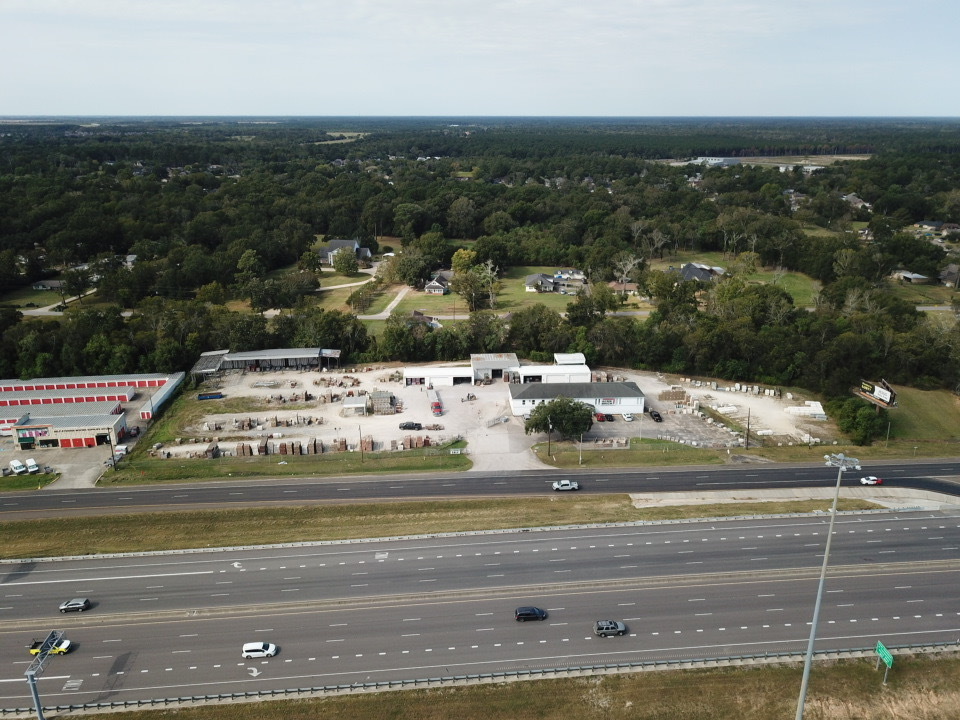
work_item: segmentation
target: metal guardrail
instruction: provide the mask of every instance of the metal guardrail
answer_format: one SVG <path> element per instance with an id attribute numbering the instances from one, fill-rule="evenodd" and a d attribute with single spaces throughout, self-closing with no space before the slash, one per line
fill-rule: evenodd
<path id="1" fill-rule="evenodd" d="M 677 660 L 673 659 L 509 671 L 347 684 L 161 698 L 50 706 L 44 707 L 44 711 L 63 714 L 108 710 L 121 710 L 174 705 L 180 706 L 291 697 L 314 697 L 394 690 L 537 679 L 566 676 L 712 667 L 739 665 L 803 662 L 804 652 L 789 652 L 777 653 L 763 653 Z M 960 642 L 943 642 L 887 646 L 890 651 L 917 653 L 960 651 Z M 815 659 L 829 659 L 871 657 L 875 655 L 875 646 L 816 652 Z M 34 716 L 35 708 L 0 708 L 0 717 L 15 716 Z"/>

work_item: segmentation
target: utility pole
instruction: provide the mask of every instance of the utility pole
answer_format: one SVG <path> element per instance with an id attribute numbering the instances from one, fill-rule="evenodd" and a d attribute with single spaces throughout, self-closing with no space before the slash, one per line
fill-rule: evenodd
<path id="1" fill-rule="evenodd" d="M 804 665 L 800 692 L 795 720 L 803 720 L 804 706 L 808 687 L 817 628 L 825 581 L 841 483 L 843 472 L 849 469 L 861 470 L 860 461 L 855 458 L 850 458 L 839 452 L 839 454 L 824 455 L 827 467 L 836 467 L 838 471 L 835 491 L 817 593 Z"/>

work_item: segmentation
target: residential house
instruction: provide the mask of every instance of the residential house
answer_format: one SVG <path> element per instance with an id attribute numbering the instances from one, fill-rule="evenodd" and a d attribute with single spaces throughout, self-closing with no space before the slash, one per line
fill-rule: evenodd
<path id="1" fill-rule="evenodd" d="M 64 282 L 59 280 L 42 280 L 34 283 L 31 287 L 35 290 L 54 290 L 59 291 L 64 287 Z"/>
<path id="2" fill-rule="evenodd" d="M 692 281 L 705 282 L 712 282 L 723 276 L 726 272 L 724 268 L 698 263 L 690 263 L 684 265 L 680 268 L 679 273 L 683 281 L 688 282 Z"/>
<path id="3" fill-rule="evenodd" d="M 615 281 L 611 281 L 606 284 L 617 294 L 624 295 L 635 295 L 639 294 L 638 288 L 638 284 L 630 282 L 622 283 Z"/>
<path id="4" fill-rule="evenodd" d="M 434 274 L 432 279 L 425 285 L 424 290 L 427 294 L 442 295 L 447 295 L 450 291 L 450 283 L 454 275 L 453 271 L 439 271 Z"/>
<path id="5" fill-rule="evenodd" d="M 869 210 L 872 208 L 871 204 L 865 201 L 856 194 L 852 192 L 851 194 L 843 195 L 842 199 L 848 203 L 853 209 L 864 209 Z"/>
<path id="6" fill-rule="evenodd" d="M 368 248 L 360 246 L 358 240 L 334 239 L 328 242 L 316 250 L 322 263 L 332 265 L 336 253 L 342 251 L 353 252 L 358 260 L 369 260 L 372 254 Z"/>
<path id="7" fill-rule="evenodd" d="M 555 285 L 554 278 L 548 275 L 541 273 L 528 275 L 525 280 L 525 291 L 541 293 L 555 291 Z"/>
<path id="8" fill-rule="evenodd" d="M 946 266 L 939 274 L 938 279 L 945 286 L 955 288 L 960 287 L 960 265 L 953 263 Z"/>
<path id="9" fill-rule="evenodd" d="M 434 317 L 425 315 L 425 314 L 417 310 L 413 310 L 411 313 L 411 324 L 422 324 L 427 325 L 435 329 L 439 329 L 443 327 L 439 320 Z"/>

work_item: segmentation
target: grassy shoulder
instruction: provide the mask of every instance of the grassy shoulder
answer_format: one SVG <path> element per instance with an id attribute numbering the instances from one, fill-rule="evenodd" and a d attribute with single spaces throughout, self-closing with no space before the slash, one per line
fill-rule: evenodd
<path id="1" fill-rule="evenodd" d="M 445 720 L 452 718 L 495 720 L 566 720 L 572 716 L 585 720 L 661 720 L 665 718 L 695 718 L 699 720 L 764 720 L 794 716 L 802 673 L 800 665 L 641 673 L 546 680 L 317 699 L 201 707 L 178 710 L 137 711 L 123 714 L 126 719 L 143 720 L 174 715 L 185 720 L 320 720 L 339 718 L 358 720 Z M 850 720 L 854 718 L 936 720 L 960 717 L 960 659 L 919 656 L 897 657 L 886 686 L 882 685 L 883 670 L 877 671 L 873 660 L 868 659 L 817 664 L 812 671 L 805 710 L 807 720 Z M 113 716 L 91 715 L 93 719 Z"/>
<path id="2" fill-rule="evenodd" d="M 205 548 L 310 541 L 337 540 L 479 530 L 633 521 L 647 521 L 760 514 L 824 512 L 830 508 L 830 500 L 636 508 L 626 495 L 594 496 L 559 494 L 542 497 L 514 499 L 464 500 L 343 505 L 326 505 L 85 517 L 10 522 L 0 524 L 0 559 L 170 550 L 198 547 L 197 539 L 202 537 Z M 869 509 L 877 506 L 861 500 L 841 499 L 840 510 Z"/>
<path id="3" fill-rule="evenodd" d="M 449 446 L 425 448 L 398 452 L 347 452 L 300 456 L 276 455 L 245 457 L 222 457 L 213 460 L 180 458 L 160 459 L 135 453 L 118 463 L 116 470 L 108 470 L 100 480 L 100 486 L 139 485 L 160 483 L 197 482 L 244 478 L 260 478 L 271 479 L 301 477 L 323 477 L 362 474 L 444 472 L 470 469 L 471 463 L 467 455 L 449 453 L 464 443 L 455 443 Z"/>

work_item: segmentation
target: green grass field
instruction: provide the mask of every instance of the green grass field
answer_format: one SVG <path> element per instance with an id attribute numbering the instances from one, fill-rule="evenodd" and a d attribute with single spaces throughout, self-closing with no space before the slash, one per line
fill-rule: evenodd
<path id="1" fill-rule="evenodd" d="M 38 307 L 44 307 L 60 303 L 61 299 L 59 292 L 50 290 L 34 290 L 31 286 L 26 286 L 3 294 L 1 299 L 2 304 L 15 306 L 19 308 Z"/>
<path id="2" fill-rule="evenodd" d="M 800 665 L 642 673 L 570 678 L 335 697 L 312 700 L 291 700 L 123 713 L 129 720 L 148 720 L 173 716 L 187 720 L 478 720 L 748 720 L 773 720 L 795 716 L 802 671 Z M 886 686 L 882 685 L 883 671 L 876 671 L 873 659 L 816 663 L 811 674 L 804 716 L 807 720 L 953 720 L 960 717 L 960 659 L 952 657 L 898 656 Z M 104 720 L 116 714 L 87 715 Z"/>
<path id="3" fill-rule="evenodd" d="M 576 493 L 518 499 L 411 501 L 340 505 L 320 505 L 202 511 L 132 514 L 62 518 L 53 523 L 44 519 L 0 523 L 0 559 L 125 552 L 141 552 L 193 548 L 353 539 L 593 523 L 669 520 L 761 514 L 822 512 L 829 509 L 831 501 L 817 499 L 800 501 L 635 508 L 627 495 L 581 495 Z M 871 503 L 853 499 L 841 499 L 840 510 L 857 510 L 877 507 Z"/>

